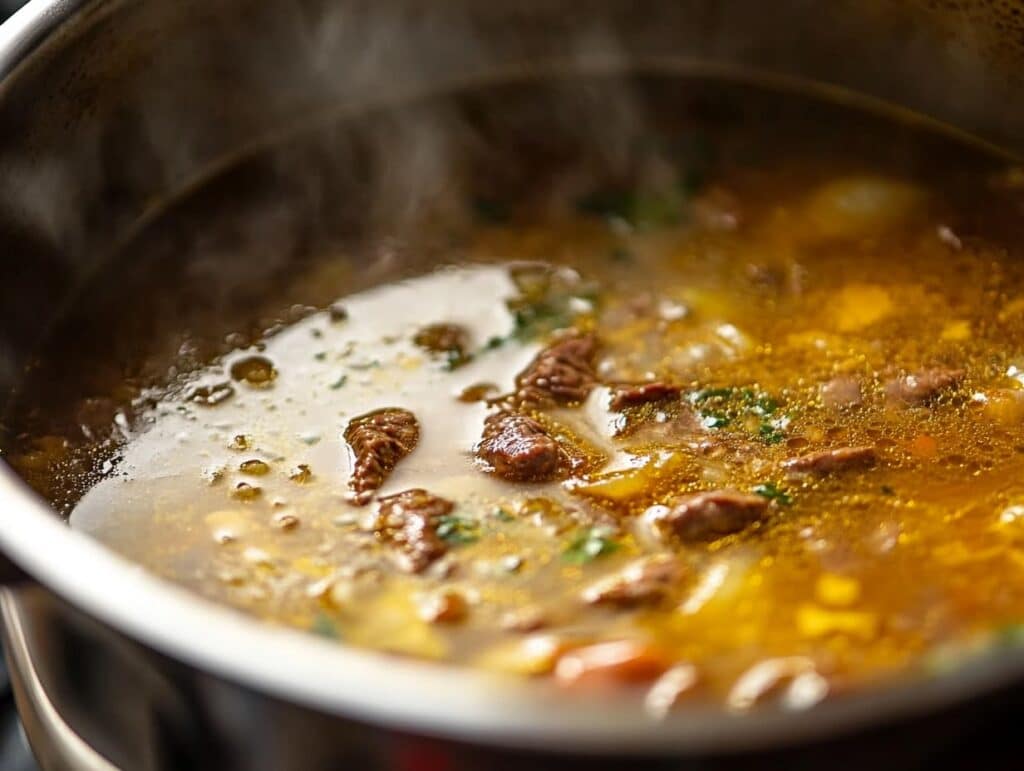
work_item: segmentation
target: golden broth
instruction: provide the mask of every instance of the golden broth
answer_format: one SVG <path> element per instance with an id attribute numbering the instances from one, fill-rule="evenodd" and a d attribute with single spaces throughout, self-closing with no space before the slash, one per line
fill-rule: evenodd
<path id="1" fill-rule="evenodd" d="M 772 695 L 796 706 L 910 671 L 921 673 L 1011 636 L 1024 611 L 1024 277 L 1019 257 L 1024 179 L 997 159 L 909 126 L 829 105 L 830 121 L 806 119 L 803 108 L 730 124 L 695 121 L 686 129 L 719 149 L 694 181 L 692 156 L 658 155 L 669 167 L 603 187 L 478 196 L 452 228 L 451 246 L 432 252 L 444 266 L 351 293 L 353 270 L 331 255 L 306 267 L 293 297 L 340 298 L 331 309 L 304 313 L 266 335 L 151 385 L 111 384 L 103 394 L 113 404 L 134 403 L 103 436 L 74 420 L 29 423 L 11 447 L 10 461 L 45 494 L 66 504 L 73 525 L 171 580 L 260 617 L 375 649 L 540 677 L 567 685 L 662 682 L 662 688 L 744 709 Z M 548 482 L 514 482 L 488 472 L 473 453 L 492 405 L 473 397 L 511 393 L 518 374 L 566 328 L 591 331 L 599 342 L 594 387 L 583 403 L 524 409 L 588 461 Z M 343 434 L 352 418 L 389 406 L 411 411 L 419 422 L 419 440 L 365 507 L 348 497 L 353 458 Z M 375 516 L 380 497 L 420 487 L 453 503 L 452 512 L 431 523 L 447 552 L 417 574 L 401 570 Z M 648 511 L 687 494 L 725 489 L 765 499 L 759 520 L 720 537 L 694 540 L 651 537 Z M 668 555 L 678 570 L 651 598 L 597 604 L 585 600 L 590 587 L 647 555 Z M 797 475 L 784 464 L 809 452 L 871 446 L 874 464 Z M 649 381 L 678 385 L 679 397 L 622 411 L 609 409 L 610 386 Z M 938 367 L 957 375 L 925 398 L 898 399 L 899 380 Z M 460 352 L 432 352 L 414 339 L 431 324 L 459 325 L 466 336 Z M 45 357 L 31 377 L 49 378 Z M 772 103 L 805 97 L 761 94 Z"/>

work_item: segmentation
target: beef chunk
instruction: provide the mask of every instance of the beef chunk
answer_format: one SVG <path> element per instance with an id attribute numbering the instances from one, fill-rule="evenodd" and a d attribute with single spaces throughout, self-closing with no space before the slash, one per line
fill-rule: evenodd
<path id="1" fill-rule="evenodd" d="M 839 409 L 861 405 L 863 399 L 860 384 L 856 378 L 840 375 L 821 385 L 820 393 L 823 406 L 829 409 Z"/>
<path id="2" fill-rule="evenodd" d="M 671 555 L 659 555 L 638 560 L 629 564 L 620 571 L 601 579 L 585 588 L 581 596 L 585 603 L 593 605 L 627 607 L 640 604 L 657 602 L 662 599 L 682 575 L 682 565 Z"/>
<path id="3" fill-rule="evenodd" d="M 710 540 L 737 532 L 762 519 L 768 509 L 768 502 L 761 496 L 747 494 L 732 490 L 716 490 L 678 497 L 665 506 L 653 507 L 644 515 L 662 537 L 670 535 L 687 542 Z"/>
<path id="4" fill-rule="evenodd" d="M 414 415 L 409 411 L 398 408 L 386 408 L 361 415 L 351 420 L 344 433 L 344 439 L 348 444 L 354 457 L 353 470 L 348 485 L 353 490 L 352 500 L 359 505 L 367 503 L 395 466 L 416 447 L 419 437 L 419 425 Z"/>
<path id="5" fill-rule="evenodd" d="M 540 352 L 515 381 L 517 388 L 515 399 L 519 404 L 533 406 L 562 405 L 584 401 L 596 383 L 594 364 L 597 348 L 596 338 L 589 333 L 562 338 Z"/>
<path id="6" fill-rule="evenodd" d="M 799 474 L 817 474 L 822 475 L 845 470 L 869 467 L 877 461 L 877 454 L 873 446 L 841 447 L 840 448 L 815 452 L 787 460 L 784 465 L 787 470 Z"/>
<path id="7" fill-rule="evenodd" d="M 454 504 L 425 490 L 416 488 L 380 499 L 373 529 L 381 539 L 397 548 L 396 560 L 401 569 L 413 573 L 421 572 L 445 553 L 447 545 L 435 532 L 441 519 L 452 511 Z"/>
<path id="8" fill-rule="evenodd" d="M 487 470 L 509 481 L 524 482 L 548 481 L 560 475 L 567 460 L 563 451 L 555 439 L 551 437 L 539 422 L 525 415 L 503 411 L 493 414 L 485 421 L 483 435 L 476 449 L 476 457 L 484 463 Z"/>
<path id="9" fill-rule="evenodd" d="M 890 380 L 885 387 L 886 394 L 890 401 L 912 406 L 927 405 L 947 390 L 953 389 L 963 381 L 965 374 L 964 370 L 943 368 L 931 368 Z"/>
<path id="10" fill-rule="evenodd" d="M 413 338 L 414 344 L 431 353 L 444 356 L 446 360 L 446 368 L 455 369 L 469 362 L 473 358 L 469 351 L 469 333 L 464 327 L 453 324 L 440 323 L 426 326 L 418 331 Z"/>
<path id="11" fill-rule="evenodd" d="M 413 337 L 413 342 L 419 347 L 434 353 L 444 353 L 452 350 L 465 351 L 467 347 L 468 334 L 465 328 L 459 325 L 442 323 L 428 325 L 420 329 Z"/>
<path id="12" fill-rule="evenodd" d="M 681 389 L 677 386 L 661 382 L 648 383 L 632 385 L 619 385 L 612 388 L 611 397 L 609 408 L 613 411 L 621 411 L 627 407 L 673 399 L 679 396 Z"/>

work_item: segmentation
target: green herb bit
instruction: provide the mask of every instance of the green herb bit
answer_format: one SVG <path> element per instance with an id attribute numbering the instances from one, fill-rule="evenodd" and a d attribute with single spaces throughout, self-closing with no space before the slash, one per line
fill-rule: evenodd
<path id="1" fill-rule="evenodd" d="M 580 565 L 588 563 L 598 558 L 614 552 L 619 548 L 619 544 L 614 540 L 608 537 L 608 532 L 602 528 L 591 528 L 573 540 L 563 553 L 563 559 L 571 564 Z"/>
<path id="2" fill-rule="evenodd" d="M 483 350 L 488 351 L 497 349 L 503 346 L 510 338 L 498 336 L 491 336 L 486 342 L 483 347 Z"/>
<path id="3" fill-rule="evenodd" d="M 324 361 L 327 355 L 326 351 L 319 351 L 314 354 L 313 357 L 316 361 Z"/>
<path id="4" fill-rule="evenodd" d="M 693 392 L 689 396 L 689 400 L 693 403 L 699 403 L 713 399 L 728 399 L 734 394 L 735 389 L 728 387 L 723 387 L 719 388 L 708 388 Z"/>
<path id="5" fill-rule="evenodd" d="M 778 410 L 779 406 L 778 401 L 767 395 L 761 394 L 749 388 L 745 388 L 740 391 L 745 406 L 756 415 L 767 416 L 774 414 Z"/>
<path id="6" fill-rule="evenodd" d="M 453 371 L 472 361 L 473 357 L 471 353 L 467 353 L 460 348 L 453 348 L 445 351 L 445 359 L 441 367 L 446 371 Z"/>
<path id="7" fill-rule="evenodd" d="M 340 374 L 333 382 L 328 385 L 331 390 L 338 390 L 343 387 L 344 387 L 348 380 L 348 374 Z"/>
<path id="8" fill-rule="evenodd" d="M 478 522 L 456 515 L 447 515 L 440 518 L 436 530 L 437 536 L 448 543 L 457 544 L 468 544 L 478 541 L 480 536 Z"/>
<path id="9" fill-rule="evenodd" d="M 329 616 L 323 613 L 318 613 L 310 627 L 311 632 L 320 636 L 331 639 L 340 639 L 340 633 L 334 620 Z"/>
<path id="10" fill-rule="evenodd" d="M 561 329 L 571 327 L 579 317 L 590 313 L 598 303 L 599 296 L 595 286 L 581 282 L 576 273 L 533 264 L 510 269 L 510 275 L 518 290 L 518 295 L 507 302 L 508 309 L 513 316 L 513 328 L 509 337 L 522 341 L 529 341 Z"/>
<path id="11" fill-rule="evenodd" d="M 758 429 L 758 435 L 761 440 L 767 444 L 775 444 L 779 443 L 785 439 L 785 432 L 788 427 L 791 419 L 785 415 L 774 419 L 762 421 Z"/>
<path id="12" fill-rule="evenodd" d="M 557 305 L 542 303 L 521 308 L 514 310 L 514 324 L 512 336 L 521 341 L 528 341 L 557 330 L 566 328 L 572 325 L 574 316 L 564 304 Z"/>
<path id="13" fill-rule="evenodd" d="M 758 433 L 759 438 L 765 443 L 771 445 L 781 443 L 785 438 L 785 433 L 772 422 L 764 422 L 759 426 Z"/>
<path id="14" fill-rule="evenodd" d="M 704 428 L 711 429 L 717 429 L 726 427 L 731 423 L 731 419 L 726 413 L 708 410 L 702 410 L 699 412 L 701 419 L 701 423 Z"/>
<path id="15" fill-rule="evenodd" d="M 505 509 L 501 507 L 494 510 L 493 515 L 495 518 L 502 522 L 511 522 L 515 520 L 515 517 L 509 512 Z"/>
<path id="16" fill-rule="evenodd" d="M 785 488 L 781 487 L 774 482 L 768 482 L 756 485 L 753 489 L 754 494 L 776 502 L 780 505 L 787 506 L 793 504 L 793 498 Z"/>

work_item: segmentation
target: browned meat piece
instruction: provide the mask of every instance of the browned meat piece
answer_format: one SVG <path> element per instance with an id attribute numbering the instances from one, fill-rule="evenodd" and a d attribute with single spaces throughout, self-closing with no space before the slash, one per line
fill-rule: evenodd
<path id="1" fill-rule="evenodd" d="M 414 415 L 409 411 L 398 408 L 388 408 L 367 413 L 351 420 L 344 433 L 344 438 L 351 450 L 354 460 L 349 486 L 353 490 L 352 500 L 359 505 L 367 503 L 395 466 L 416 447 L 419 437 L 419 425 Z"/>
<path id="2" fill-rule="evenodd" d="M 890 380 L 886 385 L 886 394 L 890 401 L 913 406 L 926 405 L 939 396 L 945 391 L 956 387 L 963 381 L 965 374 L 964 370 L 941 368 L 932 368 Z"/>
<path id="3" fill-rule="evenodd" d="M 413 573 L 420 573 L 446 552 L 447 545 L 437 534 L 436 530 L 441 519 L 452 511 L 454 503 L 419 488 L 407 490 L 381 499 L 374 523 L 374 530 L 381 539 L 397 547 L 396 561 L 403 570 Z"/>
<path id="4" fill-rule="evenodd" d="M 524 482 L 548 481 L 559 476 L 566 462 L 565 455 L 556 440 L 551 437 L 539 422 L 525 415 L 507 412 L 499 412 L 492 415 L 485 421 L 483 435 L 476 448 L 476 456 L 484 463 L 487 470 L 509 481 Z"/>
<path id="5" fill-rule="evenodd" d="M 632 385 L 620 385 L 613 387 L 609 408 L 613 411 L 621 411 L 627 407 L 648 403 L 675 399 L 680 393 L 680 387 L 662 382 L 647 383 Z"/>
<path id="6" fill-rule="evenodd" d="M 829 409 L 839 409 L 861 405 L 863 399 L 860 384 L 856 378 L 840 375 L 821 385 L 820 393 L 823 406 Z"/>
<path id="7" fill-rule="evenodd" d="M 669 502 L 668 506 L 652 507 L 645 516 L 661 536 L 671 535 L 688 542 L 714 539 L 737 532 L 762 519 L 767 511 L 768 501 L 760 496 L 747 494 L 732 490 L 716 490 L 679 497 Z"/>
<path id="8" fill-rule="evenodd" d="M 620 571 L 605 577 L 585 588 L 581 596 L 586 604 L 625 607 L 640 604 L 657 602 L 662 599 L 682 575 L 682 566 L 672 555 L 657 555 L 632 562 Z"/>
<path id="9" fill-rule="evenodd" d="M 690 443 L 697 437 L 707 433 L 699 418 L 689 405 L 677 401 L 665 404 L 663 409 L 659 407 L 656 415 L 624 415 L 614 426 L 614 437 L 624 440 L 627 446 L 635 446 L 649 443 L 660 444 L 677 444 Z"/>
<path id="10" fill-rule="evenodd" d="M 873 446 L 858 446 L 840 448 L 815 452 L 788 460 L 783 464 L 787 470 L 799 474 L 817 474 L 821 475 L 841 471 L 869 467 L 877 461 L 877 455 Z"/>
<path id="11" fill-rule="evenodd" d="M 576 403 L 584 401 L 596 383 L 594 364 L 597 348 L 596 338 L 591 333 L 563 338 L 541 351 L 517 378 L 515 400 L 521 404 L 533 406 Z"/>
<path id="12" fill-rule="evenodd" d="M 453 324 L 440 323 L 426 326 L 418 331 L 413 338 L 414 344 L 425 350 L 435 353 L 444 353 L 452 351 L 464 353 L 468 346 L 468 333 L 464 327 Z"/>

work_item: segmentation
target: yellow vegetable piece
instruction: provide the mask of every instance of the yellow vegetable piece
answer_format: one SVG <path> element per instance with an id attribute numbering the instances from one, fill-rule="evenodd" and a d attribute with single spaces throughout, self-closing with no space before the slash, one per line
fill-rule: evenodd
<path id="1" fill-rule="evenodd" d="M 449 647 L 444 637 L 431 625 L 420 619 L 416 608 L 408 594 L 408 587 L 398 584 L 389 587 L 380 594 L 372 613 L 363 617 L 361 623 L 353 624 L 346 634 L 346 639 L 353 644 L 377 648 L 389 652 L 433 659 L 444 658 L 449 652 Z"/>
<path id="2" fill-rule="evenodd" d="M 326 576 L 332 571 L 332 567 L 323 559 L 303 555 L 292 562 L 292 568 L 296 571 L 312 578 L 321 578 Z"/>
<path id="3" fill-rule="evenodd" d="M 831 573 L 826 573 L 819 577 L 816 587 L 816 595 L 819 601 L 826 605 L 839 606 L 851 605 L 860 598 L 860 584 L 856 579 Z"/>
<path id="4" fill-rule="evenodd" d="M 475 662 L 476 666 L 490 671 L 521 675 L 543 675 L 551 672 L 558 658 L 570 647 L 566 641 L 552 635 L 535 635 L 527 638 L 499 644 L 484 652 Z"/>
<path id="5" fill-rule="evenodd" d="M 984 394 L 985 398 L 983 410 L 987 417 L 1010 428 L 1016 427 L 1024 418 L 1024 391 L 1007 389 L 996 389 Z"/>
<path id="6" fill-rule="evenodd" d="M 819 236 L 830 238 L 852 238 L 874 235 L 880 230 L 892 228 L 908 220 L 923 210 L 924 194 L 918 187 L 895 180 L 872 176 L 856 176 L 836 180 L 821 187 L 811 196 L 804 211 L 811 227 Z"/>
<path id="7" fill-rule="evenodd" d="M 842 332 L 850 332 L 860 330 L 881 320 L 892 312 L 894 304 L 887 290 L 880 286 L 865 284 L 852 284 L 845 287 L 838 293 L 835 309 L 835 321 L 837 329 Z"/>
<path id="8" fill-rule="evenodd" d="M 657 481 L 681 468 L 686 462 L 686 457 L 680 453 L 661 453 L 647 458 L 636 467 L 602 474 L 583 481 L 573 481 L 567 486 L 570 491 L 584 495 L 603 498 L 618 502 L 627 502 L 650 494 Z"/>
<path id="9" fill-rule="evenodd" d="M 869 639 L 875 636 L 878 630 L 878 618 L 874 613 L 862 611 L 838 610 L 829 610 L 810 604 L 803 604 L 796 611 L 796 625 L 801 634 L 808 637 L 822 637 L 834 634 L 841 634 L 859 637 L 863 639 Z"/>

